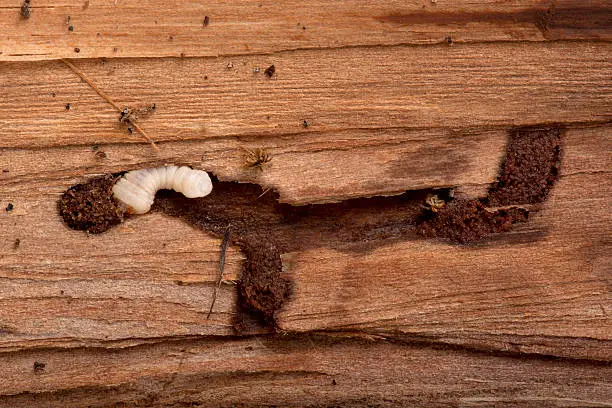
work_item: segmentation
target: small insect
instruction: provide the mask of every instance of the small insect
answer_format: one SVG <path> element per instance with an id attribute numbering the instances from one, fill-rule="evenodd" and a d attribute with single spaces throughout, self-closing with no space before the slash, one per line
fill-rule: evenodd
<path id="1" fill-rule="evenodd" d="M 438 197 L 436 194 L 428 194 L 426 197 L 425 201 L 426 205 L 425 208 L 435 213 L 437 212 L 445 206 L 446 202 Z"/>
<path id="2" fill-rule="evenodd" d="M 41 374 L 44 372 L 46 365 L 46 363 L 35 361 L 33 365 L 33 369 L 35 374 Z"/>
<path id="3" fill-rule="evenodd" d="M 209 25 L 210 21 L 210 20 L 209 16 L 205 16 L 203 22 L 203 27 L 207 27 Z"/>
<path id="4" fill-rule="evenodd" d="M 221 251 L 219 269 L 219 274 L 217 282 L 214 288 L 213 297 L 208 314 L 207 315 L 207 319 L 209 319 L 212 313 L 215 302 L 217 297 L 217 293 L 220 287 L 222 281 L 224 268 L 225 267 L 226 253 L 229 242 L 230 232 L 230 227 L 228 226 L 225 232 L 223 240 L 221 246 Z"/>
<path id="5" fill-rule="evenodd" d="M 30 0 L 24 0 L 20 10 L 20 14 L 22 18 L 27 19 L 31 16 L 31 13 Z"/>
<path id="6" fill-rule="evenodd" d="M 245 149 L 247 154 L 246 159 L 246 168 L 257 168 L 261 171 L 263 171 L 263 165 L 271 161 L 272 157 L 264 150 L 260 148 L 252 150 Z"/>
<path id="7" fill-rule="evenodd" d="M 14 205 L 12 203 L 8 203 L 8 204 L 5 210 L 7 211 L 5 212 L 9 212 L 13 210 L 14 209 Z"/>
<path id="8" fill-rule="evenodd" d="M 124 123 L 130 121 L 131 109 L 126 107 L 121 111 L 119 121 L 121 122 L 119 123 Z"/>
<path id="9" fill-rule="evenodd" d="M 275 74 L 275 70 L 276 70 L 274 65 L 269 66 L 264 72 L 264 74 L 270 78 Z"/>
<path id="10" fill-rule="evenodd" d="M 149 211 L 157 191 L 161 189 L 171 189 L 181 193 L 188 198 L 204 197 L 212 192 L 212 182 L 209 176 L 205 171 L 195 170 L 185 166 L 166 166 L 157 168 L 136 170 L 124 174 L 115 184 L 112 190 L 115 198 L 127 208 L 129 212 L 136 214 L 143 214 Z"/>

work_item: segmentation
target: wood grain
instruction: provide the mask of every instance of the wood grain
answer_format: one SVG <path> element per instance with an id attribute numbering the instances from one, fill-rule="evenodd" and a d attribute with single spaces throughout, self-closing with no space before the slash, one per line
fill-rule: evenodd
<path id="1" fill-rule="evenodd" d="M 609 2 L 604 0 L 591 0 L 587 3 L 576 0 L 522 0 L 509 2 L 496 0 L 463 0 L 450 2 L 414 0 L 401 2 L 355 0 L 338 2 L 321 0 L 311 1 L 287 0 L 275 2 L 249 1 L 244 2 L 220 1 L 186 4 L 180 1 L 92 0 L 65 2 L 54 0 L 39 0 L 31 3 L 32 13 L 28 20 L 21 19 L 19 12 L 22 2 L 18 0 L 1 0 L 0 5 L 0 32 L 5 33 L 0 44 L 0 60 L 45 60 L 62 58 L 204 56 L 266 54 L 288 50 L 407 44 L 423 44 L 446 43 L 450 37 L 455 44 L 494 41 L 599 40 L 611 40 L 612 14 Z M 205 16 L 209 16 L 209 25 L 204 25 Z"/>
<path id="2" fill-rule="evenodd" d="M 282 329 L 289 331 L 332 330 L 359 330 L 389 337 L 440 341 L 484 348 L 608 360 L 610 355 L 609 308 L 609 243 L 605 238 L 611 224 L 607 203 L 610 162 L 610 126 L 568 130 L 564 137 L 563 176 L 546 207 L 525 226 L 476 246 L 459 247 L 426 240 L 384 244 L 365 250 L 357 244 L 342 253 L 323 248 L 284 256 L 285 268 L 296 285 L 296 293 L 279 318 Z M 230 335 L 236 290 L 229 284 L 224 286 L 210 321 L 205 319 L 218 267 L 219 241 L 178 221 L 155 214 L 135 218 L 104 234 L 90 236 L 66 229 L 57 215 L 56 200 L 64 189 L 79 180 L 74 174 L 88 175 L 147 163 L 143 145 L 117 145 L 108 149 L 109 164 L 99 164 L 93 151 L 77 147 L 27 150 L 4 149 L 4 156 L 13 157 L 13 165 L 0 187 L 0 196 L 9 198 L 16 208 L 0 215 L 0 270 L 3 277 L 1 318 L 3 334 L 1 345 L 5 350 L 40 345 L 133 344 L 161 337 L 195 335 Z M 237 279 L 242 255 L 231 249 L 224 278 L 228 281 Z M 182 145 L 169 151 L 188 158 L 194 147 Z M 349 197 L 356 180 L 337 185 Z M 465 155 L 465 146 L 458 143 L 453 149 Z M 376 149 L 365 152 L 364 160 L 376 154 Z M 76 171 L 71 163 L 86 163 Z M 292 181 L 302 184 L 298 172 Z M 61 157 L 71 157 L 73 161 L 63 163 Z M 19 249 L 13 246 L 16 238 L 20 239 Z"/>
<path id="3" fill-rule="evenodd" d="M 0 291 L 0 348 L 6 349 L 39 346 L 140 342 L 151 338 L 190 335 L 232 335 L 236 292 L 230 282 L 224 286 L 210 321 L 203 317 L 211 301 L 219 260 L 219 241 L 177 220 L 154 214 L 130 219 L 118 228 L 101 235 L 88 235 L 67 229 L 57 214 L 57 199 L 68 187 L 89 176 L 170 162 L 203 166 L 226 179 L 253 179 L 253 172 L 245 171 L 243 164 L 244 153 L 233 139 L 213 142 L 166 143 L 160 157 L 151 157 L 148 149 L 140 145 L 109 145 L 95 151 L 87 147 L 23 149 L 0 149 L 4 172 L 0 173 L 0 203 L 14 205 L 12 212 L 0 211 L 0 277 L 4 282 Z M 305 144 L 287 137 L 268 139 L 274 160 L 262 175 L 254 174 L 276 188 L 293 202 L 344 199 L 360 194 L 390 194 L 399 190 L 444 185 L 485 185 L 494 180 L 505 145 L 506 132 L 498 131 L 457 135 L 453 132 L 424 131 L 408 133 L 400 130 L 387 132 L 379 141 L 369 132 L 339 135 L 342 147 L 320 136 L 312 138 Z M 230 248 L 223 280 L 238 280 L 242 254 Z M 202 151 L 206 151 L 206 159 L 200 164 Z M 418 167 L 425 156 L 431 158 Z M 103 151 L 106 156 L 102 158 L 95 154 Z"/>
<path id="4" fill-rule="evenodd" d="M 70 231 L 61 223 L 56 208 L 57 193 L 20 200 L 16 205 L 13 215 L 0 214 L 2 253 L 0 260 L 0 278 L 2 282 L 0 293 L 0 348 L 7 349 L 37 346 L 95 344 L 104 342 L 161 337 L 202 334 L 229 335 L 233 334 L 232 321 L 235 314 L 235 289 L 232 281 L 237 279 L 242 255 L 232 248 L 228 251 L 224 279 L 212 316 L 206 319 L 217 275 L 219 256 L 219 241 L 177 220 L 155 215 L 129 221 L 117 229 L 100 236 L 86 236 L 83 232 Z M 18 248 L 13 244 L 20 239 Z"/>
<path id="5" fill-rule="evenodd" d="M 348 1 L 236 1 L 33 0 L 30 19 L 19 17 L 22 0 L 0 0 L 0 407 L 27 407 L 356 406 L 575 407 L 612 406 L 610 363 L 612 359 L 610 206 L 612 161 L 612 9 L 608 0 Z M 390 240 L 346 243 L 283 254 L 283 274 L 295 283 L 294 293 L 277 316 L 282 334 L 258 329 L 237 334 L 231 325 L 238 314 L 236 285 L 244 257 L 236 247 L 229 247 L 223 281 L 211 319 L 206 319 L 218 271 L 220 240 L 173 218 L 154 213 L 134 218 L 99 236 L 69 230 L 58 217 L 57 199 L 66 188 L 90 176 L 169 163 L 184 164 L 214 172 L 220 180 L 256 183 L 280 192 L 280 200 L 291 204 L 322 203 L 429 188 L 452 187 L 458 197 L 480 197 L 496 176 L 512 126 L 553 125 L 564 129 L 561 177 L 545 204 L 533 207 L 530 222 L 476 244 L 461 247 L 432 239 Z M 156 112 L 138 122 L 162 149 L 157 152 L 119 121 L 119 113 L 60 60 L 70 60 L 120 106 L 140 107 L 156 103 Z M 264 148 L 273 158 L 261 172 L 245 169 L 245 149 Z M 273 64 L 276 73 L 270 78 L 262 72 Z"/>
<path id="6" fill-rule="evenodd" d="M 279 327 L 288 331 L 337 330 L 360 330 L 387 336 L 406 335 L 465 345 L 609 360 L 612 355 L 612 339 L 609 296 L 612 261 L 608 236 L 612 223 L 606 200 L 610 193 L 610 184 L 610 127 L 586 132 L 569 132 L 564 138 L 565 150 L 562 177 L 542 211 L 532 216 L 530 222 L 514 231 L 473 246 L 456 246 L 434 241 L 417 241 L 396 243 L 374 248 L 357 244 L 343 252 L 327 249 L 319 249 L 284 255 L 283 267 L 287 277 L 295 282 L 295 294 L 279 318 Z M 594 168 L 581 160 L 588 155 Z M 530 346 L 529 337 L 541 339 Z M 592 146 L 599 146 L 600 152 L 594 152 Z"/>
<path id="7" fill-rule="evenodd" d="M 507 142 L 507 130 L 433 129 L 416 130 L 400 129 L 340 131 L 332 135 L 314 133 L 305 138 L 300 135 L 259 138 L 255 141 L 241 141 L 231 138 L 197 141 L 164 143 L 160 152 L 153 155 L 151 149 L 138 144 L 110 144 L 96 147 L 81 146 L 42 148 L 0 148 L 0 158 L 4 172 L 0 174 L 2 195 L 18 203 L 23 194 L 32 194 L 29 190 L 46 185 L 52 180 L 58 185 L 57 191 L 67 188 L 77 180 L 75 176 L 109 173 L 173 163 L 185 164 L 211 172 L 222 180 L 253 182 L 280 192 L 280 201 L 295 204 L 330 202 L 356 197 L 397 194 L 407 190 L 435 187 L 487 185 L 495 180 Z M 246 168 L 246 149 L 262 148 L 273 158 L 261 171 Z"/>
<path id="8" fill-rule="evenodd" d="M 227 59 L 140 59 L 78 62 L 77 66 L 120 106 L 140 106 L 156 104 L 156 112 L 139 123 L 155 141 L 207 140 L 222 137 L 234 137 L 250 141 L 262 136 L 299 135 L 306 140 L 314 134 L 324 134 L 331 138 L 340 131 L 363 129 L 485 128 L 490 129 L 509 126 L 557 122 L 571 123 L 604 122 L 611 119 L 612 95 L 609 78 L 612 71 L 612 46 L 607 43 L 558 42 L 547 44 L 499 43 L 428 47 L 399 46 L 390 51 L 386 48 L 353 48 L 337 50 L 332 53 L 322 50 L 298 51 L 265 56 L 243 56 L 232 58 L 234 68 L 227 69 Z M 115 110 L 60 61 L 32 63 L 5 63 L 0 66 L 0 87 L 6 96 L 0 99 L 0 147 L 38 147 L 137 142 L 142 140 L 135 134 L 130 136 Z M 273 78 L 251 72 L 254 66 L 266 67 L 275 64 L 276 72 Z M 303 120 L 309 121 L 310 126 L 304 129 Z"/>
<path id="9" fill-rule="evenodd" d="M 529 407 L 606 407 L 611 399 L 610 366 L 562 359 L 545 360 L 492 355 L 457 349 L 436 349 L 398 342 L 336 339 L 320 336 L 305 336 L 301 338 L 263 337 L 240 340 L 216 340 L 180 341 L 111 350 L 92 348 L 68 350 L 35 350 L 0 354 L 0 407 L 101 407 L 233 406 L 293 406 L 297 407 L 350 406 L 354 407 L 441 406 L 481 407 L 498 406 Z M 33 370 L 33 362 L 45 363 L 44 369 Z"/>

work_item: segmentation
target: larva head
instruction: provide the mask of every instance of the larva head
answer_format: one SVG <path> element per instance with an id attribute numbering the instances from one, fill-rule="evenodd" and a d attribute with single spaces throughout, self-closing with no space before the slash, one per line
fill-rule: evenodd
<path id="1" fill-rule="evenodd" d="M 212 182 L 209 176 L 205 171 L 197 170 L 190 170 L 183 178 L 181 185 L 181 190 L 176 190 L 183 193 L 188 198 L 195 198 L 207 196 L 212 190 Z"/>

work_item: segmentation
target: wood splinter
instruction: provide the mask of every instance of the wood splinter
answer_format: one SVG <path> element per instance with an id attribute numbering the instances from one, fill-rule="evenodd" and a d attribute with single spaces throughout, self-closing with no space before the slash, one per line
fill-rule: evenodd
<path id="1" fill-rule="evenodd" d="M 97 93 L 112 106 L 121 114 L 123 114 L 124 109 L 119 106 L 94 83 L 83 73 L 73 64 L 62 57 L 61 61 L 90 86 Z M 156 151 L 160 151 L 158 147 L 155 143 L 139 125 L 133 121 L 130 121 L 131 126 L 135 129 L 142 135 L 145 140 L 147 140 Z"/>
<path id="2" fill-rule="evenodd" d="M 216 302 L 217 294 L 221 284 L 224 270 L 226 255 L 227 248 L 229 243 L 230 233 L 230 228 L 228 227 L 225 232 L 221 246 L 221 250 L 219 266 L 219 272 L 218 279 L 216 283 L 214 288 L 213 297 L 208 314 L 207 315 L 207 319 L 209 319 L 212 313 L 215 302 Z"/>

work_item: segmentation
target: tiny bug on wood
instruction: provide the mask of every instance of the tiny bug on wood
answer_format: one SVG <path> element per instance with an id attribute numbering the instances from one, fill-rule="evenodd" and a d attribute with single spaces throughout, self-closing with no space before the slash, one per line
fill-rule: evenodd
<path id="1" fill-rule="evenodd" d="M 188 198 L 204 197 L 212 192 L 212 182 L 209 176 L 205 171 L 195 170 L 185 166 L 168 166 L 159 168 L 135 170 L 127 173 L 117 181 L 112 190 L 115 198 L 121 203 L 128 208 L 128 211 L 137 214 L 143 214 L 149 211 L 157 191 L 161 189 L 171 189 L 183 194 Z"/>
<path id="2" fill-rule="evenodd" d="M 155 103 L 151 105 L 143 108 L 132 108 L 126 107 L 121 110 L 119 119 L 120 123 L 128 123 L 133 122 L 142 117 L 148 115 L 153 112 L 154 112 L 156 108 L 156 104 Z"/>
<path id="3" fill-rule="evenodd" d="M 264 74 L 270 78 L 274 75 L 276 70 L 274 65 L 269 66 L 264 72 Z"/>
<path id="4" fill-rule="evenodd" d="M 45 371 L 46 363 L 35 361 L 33 365 L 33 369 L 35 374 L 41 374 Z"/>
<path id="5" fill-rule="evenodd" d="M 261 171 L 263 171 L 262 166 L 272 160 L 271 156 L 261 148 L 258 148 L 253 150 L 243 149 L 247 152 L 246 161 L 246 168 L 257 168 Z"/>
<path id="6" fill-rule="evenodd" d="M 21 7 L 20 12 L 20 14 L 22 18 L 27 19 L 31 16 L 31 13 L 30 0 L 24 0 L 24 2 Z"/>
<path id="7" fill-rule="evenodd" d="M 426 206 L 425 208 L 435 213 L 437 212 L 445 206 L 446 202 L 438 197 L 438 195 L 434 194 L 428 194 L 425 200 Z"/>

